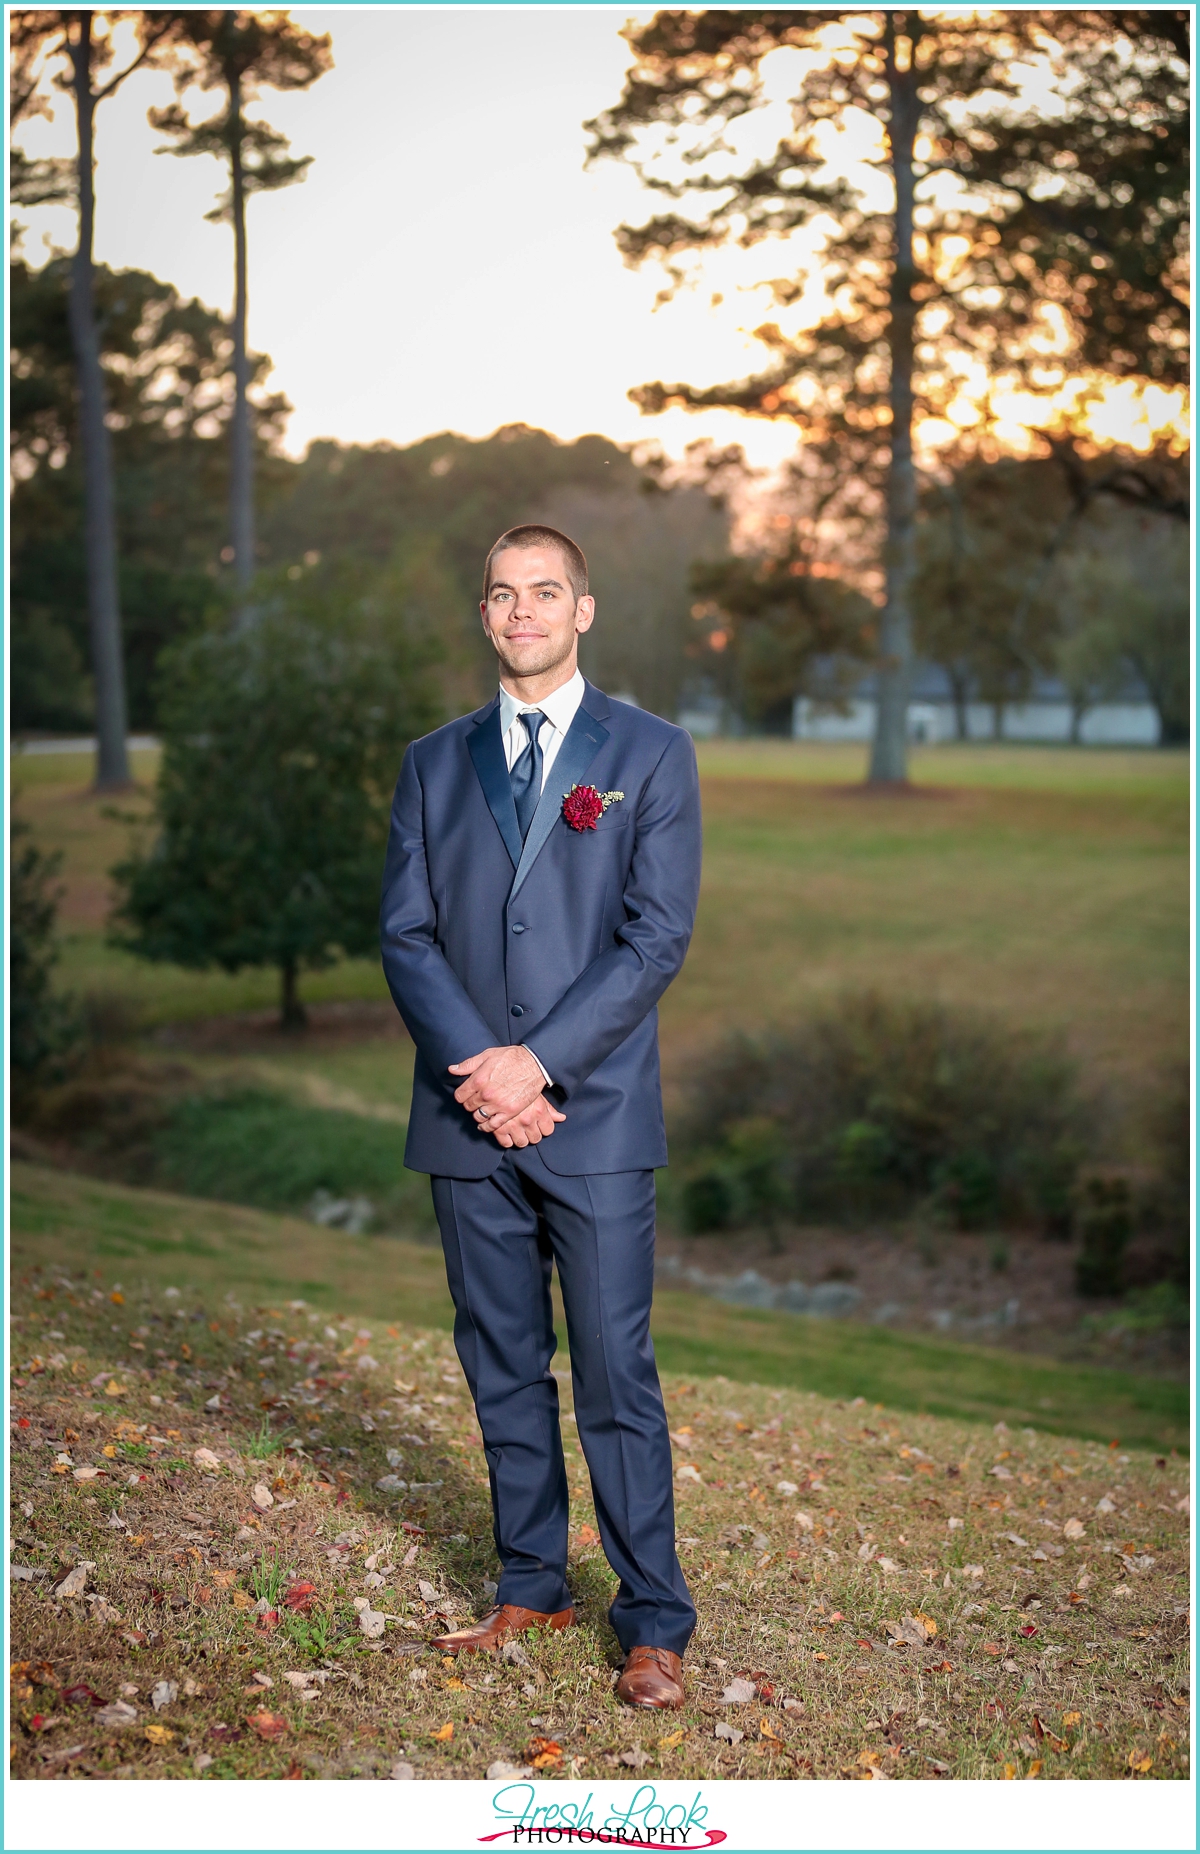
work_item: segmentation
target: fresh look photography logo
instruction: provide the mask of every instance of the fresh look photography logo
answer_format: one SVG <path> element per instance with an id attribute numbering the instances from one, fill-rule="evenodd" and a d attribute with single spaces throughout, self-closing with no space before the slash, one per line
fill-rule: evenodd
<path id="1" fill-rule="evenodd" d="M 479 1837 L 480 1842 L 535 1847 L 594 1844 L 633 1848 L 711 1849 L 727 1839 L 726 1832 L 707 1825 L 708 1809 L 698 1789 L 690 1800 L 662 1802 L 654 1784 L 639 1785 L 627 1803 L 598 1804 L 592 1791 L 581 1800 L 539 1801 L 534 1782 L 517 1782 L 497 1790 L 492 1797 L 493 1817 L 500 1826 Z"/>

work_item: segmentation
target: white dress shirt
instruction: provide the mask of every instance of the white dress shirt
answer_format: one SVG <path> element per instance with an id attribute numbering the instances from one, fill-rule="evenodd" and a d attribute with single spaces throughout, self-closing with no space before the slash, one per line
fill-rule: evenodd
<path id="1" fill-rule="evenodd" d="M 538 734 L 543 756 L 543 786 L 582 700 L 585 689 L 584 679 L 578 668 L 569 681 L 537 704 L 522 701 L 500 684 L 500 719 L 506 762 L 510 771 L 529 743 L 529 735 L 525 726 L 518 718 L 522 712 L 539 709 L 546 718 Z"/>
<path id="2" fill-rule="evenodd" d="M 561 745 L 581 703 L 585 689 L 584 679 L 578 668 L 569 681 L 537 704 L 521 701 L 500 684 L 500 719 L 506 763 L 510 772 L 518 759 L 529 744 L 530 734 L 519 717 L 522 713 L 539 709 L 545 717 L 538 736 L 543 758 L 542 790 Z M 547 1085 L 552 1085 L 551 1078 L 531 1047 L 526 1044 L 542 1072 Z"/>

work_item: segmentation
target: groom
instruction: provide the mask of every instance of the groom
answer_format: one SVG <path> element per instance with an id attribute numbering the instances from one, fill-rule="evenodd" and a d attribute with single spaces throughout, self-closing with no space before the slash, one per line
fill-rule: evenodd
<path id="1" fill-rule="evenodd" d="M 485 706 L 409 747 L 396 789 L 381 911 L 382 956 L 389 987 L 417 1048 L 406 1165 L 429 1173 L 456 1313 L 455 1344 L 477 1411 L 490 1478 L 496 1545 L 502 1568 L 495 1608 L 478 1623 L 435 1640 L 446 1651 L 496 1650 L 509 1635 L 536 1625 L 561 1630 L 575 1621 L 567 1578 L 568 1492 L 559 1421 L 549 1278 L 556 1264 L 566 1313 L 576 1426 L 587 1462 L 604 1551 L 620 1582 L 609 1618 L 626 1656 L 617 1694 L 633 1705 L 660 1708 L 684 1703 L 682 1658 L 697 1618 L 676 1556 L 670 1440 L 649 1331 L 655 1231 L 654 1169 L 667 1163 L 658 1063 L 656 1003 L 682 965 L 693 927 L 701 860 L 698 772 L 689 735 L 655 716 L 607 698 L 578 672 L 578 641 L 595 616 L 583 553 L 555 529 L 518 526 L 498 539 L 485 562 L 482 625 L 499 658 L 500 692 Z"/>

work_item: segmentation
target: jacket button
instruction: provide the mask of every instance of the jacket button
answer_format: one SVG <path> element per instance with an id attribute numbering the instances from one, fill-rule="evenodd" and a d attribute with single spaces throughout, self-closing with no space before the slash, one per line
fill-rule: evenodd
<path id="1" fill-rule="evenodd" d="M 511 1009 L 511 1016 L 518 1018 L 524 1015 L 525 1006 L 515 1005 Z"/>
<path id="2" fill-rule="evenodd" d="M 526 929 L 523 923 L 513 923 L 511 929 L 514 934 L 523 934 Z"/>

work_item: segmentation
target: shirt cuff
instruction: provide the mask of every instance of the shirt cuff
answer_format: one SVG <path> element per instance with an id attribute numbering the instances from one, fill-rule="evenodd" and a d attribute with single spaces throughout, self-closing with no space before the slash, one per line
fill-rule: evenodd
<path id="1" fill-rule="evenodd" d="M 553 1086 L 552 1079 L 536 1054 L 528 1044 L 523 1045 L 533 1057 L 539 1068 L 544 1078 L 545 1083 L 549 1087 Z"/>

